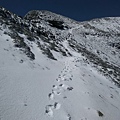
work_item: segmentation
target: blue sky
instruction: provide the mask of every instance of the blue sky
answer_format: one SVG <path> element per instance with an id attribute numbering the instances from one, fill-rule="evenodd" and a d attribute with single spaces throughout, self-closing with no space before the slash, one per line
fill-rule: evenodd
<path id="1" fill-rule="evenodd" d="M 5 7 L 7 9 L 20 16 L 24 16 L 28 11 L 33 10 L 47 10 L 63 15 L 79 21 L 89 20 L 95 18 L 107 17 L 112 16 L 120 16 L 120 0 L 0 0 L 0 6 Z"/>

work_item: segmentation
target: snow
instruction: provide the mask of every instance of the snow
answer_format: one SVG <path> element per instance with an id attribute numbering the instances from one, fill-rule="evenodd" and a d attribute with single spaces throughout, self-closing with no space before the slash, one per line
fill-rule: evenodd
<path id="1" fill-rule="evenodd" d="M 120 109 L 120 102 L 119 104 L 120 96 L 120 90 L 115 86 L 108 80 L 103 76 L 97 72 L 94 68 L 84 62 L 84 58 L 79 54 L 75 54 L 71 51 L 75 56 L 62 59 L 57 62 L 50 62 L 50 60 L 47 60 L 45 56 L 39 55 L 40 52 L 34 44 L 33 46 L 33 50 L 36 56 L 37 55 L 36 59 L 33 63 L 26 57 L 13 47 L 12 40 L 9 36 L 3 34 L 0 38 L 1 41 L 0 52 L 1 59 L 0 60 L 0 102 L 1 102 L 0 107 L 1 120 L 30 120 L 34 119 L 37 120 L 41 119 L 48 120 L 48 119 L 57 120 L 55 119 L 62 120 L 76 120 L 80 119 L 97 120 L 101 119 L 106 120 L 111 119 L 118 120 L 120 117 L 119 113 Z M 97 111 L 101 111 L 104 116 L 102 117 L 99 116 Z M 71 91 L 67 90 L 68 86 L 73 88 Z M 22 55 L 23 63 L 19 63 Z M 50 70 L 46 69 L 48 66 Z M 6 41 L 7 38 L 10 41 Z M 8 51 L 4 50 L 8 48 Z M 60 94 L 54 94 L 58 92 Z M 59 81 L 55 80 L 59 79 Z M 50 98 L 49 100 L 48 95 Z"/>
<path id="2" fill-rule="evenodd" d="M 86 57 L 75 51 L 70 47 L 67 40 L 62 41 L 63 47 L 69 51 L 73 56 L 63 56 L 57 52 L 51 50 L 57 61 L 52 60 L 46 57 L 42 52 L 35 42 L 30 42 L 24 34 L 18 34 L 24 38 L 25 43 L 29 45 L 31 50 L 35 55 L 35 60 L 31 61 L 24 53 L 14 46 L 13 39 L 5 33 L 4 35 L 4 31 L 9 31 L 1 26 L 0 33 L 0 120 L 120 120 L 120 89 L 111 82 L 109 78 L 104 76 L 94 68 L 90 62 L 89 64 L 85 61 Z M 99 50 L 103 50 L 103 52 L 109 51 L 109 48 L 103 49 L 107 46 L 103 44 L 106 41 L 99 42 L 102 38 L 92 41 L 91 34 L 87 39 L 88 41 L 86 47 L 86 49 L 94 48 L 90 51 L 94 52 L 98 49 Z M 70 24 L 74 27 L 65 32 L 61 32 L 64 38 L 67 33 L 74 34 L 73 38 L 79 43 L 83 42 L 83 44 L 85 43 L 78 33 L 84 29 L 83 25 L 79 25 Z M 109 52 L 107 56 L 111 56 L 109 60 L 114 61 L 114 59 L 119 60 L 118 57 L 114 58 Z M 43 42 L 40 38 L 39 42 Z M 96 26 L 101 28 L 101 25 Z M 59 16 L 58 18 L 64 19 Z M 68 21 L 67 17 L 65 20 Z M 98 47 L 97 45 L 101 45 Z M 52 31 L 55 32 L 55 30 Z"/>

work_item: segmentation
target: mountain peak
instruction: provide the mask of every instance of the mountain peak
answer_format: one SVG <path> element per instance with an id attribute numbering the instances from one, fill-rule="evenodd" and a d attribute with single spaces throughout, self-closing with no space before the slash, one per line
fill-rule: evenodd
<path id="1" fill-rule="evenodd" d="M 69 18 L 55 13 L 45 10 L 33 10 L 29 12 L 24 16 L 25 21 L 26 20 L 30 20 L 31 21 L 38 20 L 39 21 L 40 20 L 47 21 L 51 20 L 49 21 L 59 21 L 63 22 L 67 24 L 68 23 L 69 25 L 72 21 L 72 23 L 77 23 L 75 24 L 79 23 L 78 24 L 80 23 L 76 21 Z M 72 24 L 71 25 L 72 27 Z"/>
<path id="2" fill-rule="evenodd" d="M 48 20 L 54 20 L 52 19 L 56 20 L 56 19 L 60 20 L 60 15 L 56 14 L 46 10 L 33 10 L 29 12 L 25 15 L 24 19 L 29 19 L 30 20 L 35 19 Z"/>

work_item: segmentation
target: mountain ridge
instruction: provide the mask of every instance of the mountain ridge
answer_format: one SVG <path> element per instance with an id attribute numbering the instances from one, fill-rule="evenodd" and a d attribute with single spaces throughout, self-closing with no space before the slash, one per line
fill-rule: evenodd
<path id="1" fill-rule="evenodd" d="M 60 52 L 63 56 L 71 56 L 71 54 L 67 48 L 65 49 L 65 47 L 63 45 L 64 40 L 67 40 L 69 45 L 74 47 L 77 46 L 77 51 L 84 52 L 85 51 L 85 48 L 88 51 L 88 53 L 91 52 L 89 55 L 86 54 L 88 58 L 92 58 L 93 59 L 92 56 L 96 56 L 97 62 L 94 62 L 96 64 L 98 61 L 101 61 L 100 63 L 100 67 L 103 63 L 106 64 L 106 65 L 109 66 L 110 68 L 114 68 L 114 71 L 117 71 L 115 75 L 116 76 L 117 73 L 117 76 L 119 76 L 119 69 L 117 68 L 117 66 L 120 66 L 120 63 L 117 64 L 117 66 L 115 64 L 120 61 L 118 60 L 120 58 L 119 50 L 119 31 L 117 30 L 115 26 L 117 21 L 119 20 L 119 18 L 103 18 L 103 19 L 92 20 L 90 23 L 89 22 L 85 23 L 72 22 L 72 24 L 70 24 L 71 23 L 71 19 L 69 19 L 53 13 L 48 11 L 30 11 L 23 20 L 15 15 L 14 14 L 10 16 L 12 17 L 13 20 L 14 20 L 14 17 L 13 16 L 15 16 L 15 21 L 13 21 L 13 24 L 11 28 L 12 29 L 12 32 L 14 30 L 13 35 L 10 35 L 12 38 L 18 37 L 20 39 L 20 41 L 15 40 L 16 44 L 15 46 L 21 48 L 22 47 L 24 48 L 24 51 L 28 57 L 29 56 L 30 58 L 34 60 L 35 59 L 35 55 L 31 52 L 30 47 L 24 42 L 23 38 L 22 38 L 16 33 L 16 35 L 15 35 L 15 30 L 16 28 L 20 30 L 19 32 L 23 32 L 26 33 L 27 37 L 30 41 L 35 41 L 37 35 L 38 40 L 36 41 L 38 46 L 41 48 L 44 54 L 46 54 L 50 58 L 52 59 L 57 60 L 52 53 L 51 50 L 54 50 L 55 52 Z M 110 40 L 109 45 L 110 47 L 109 47 L 105 45 L 103 49 L 106 49 L 109 54 L 110 52 L 108 52 L 112 48 L 111 46 L 115 47 L 115 46 L 118 46 L 118 50 L 116 51 L 118 54 L 116 54 L 114 53 L 115 56 L 113 56 L 113 53 L 111 52 L 111 54 L 107 58 L 106 51 L 101 51 L 103 57 L 99 58 L 99 53 L 101 55 L 99 50 L 96 50 L 97 48 L 95 47 L 95 51 L 97 51 L 97 54 L 94 52 L 94 49 L 91 51 L 91 47 L 94 47 L 90 42 L 94 42 L 93 39 L 96 37 L 97 40 L 97 36 L 99 38 L 106 39 L 108 43 L 108 39 L 114 39 L 115 38 L 117 42 L 118 41 L 117 43 L 113 43 Z M 115 28 L 113 33 L 113 30 L 112 31 L 109 29 L 107 30 L 107 29 L 102 30 L 96 27 L 96 26 L 94 27 L 94 23 L 96 25 L 96 21 L 99 21 L 100 24 L 106 24 L 106 21 L 110 22 L 112 21 L 115 19 L 116 21 L 112 23 L 115 24 L 114 27 L 112 27 L 112 29 Z M 110 67 L 110 65 L 111 63 L 109 65 L 107 65 L 109 57 L 113 56 L 112 59 L 110 58 L 110 60 L 112 60 L 112 63 L 113 65 L 111 65 L 112 67 Z M 89 43 L 85 41 L 87 40 L 87 36 L 90 36 L 91 38 L 88 37 L 88 39 L 92 39 L 92 41 L 90 40 Z M 40 44 L 39 36 L 41 40 L 43 41 L 44 45 Z M 79 42 L 77 41 L 78 38 L 81 39 L 82 38 L 83 40 Z M 17 21 L 18 26 L 14 26 L 15 24 L 14 23 Z M 33 19 L 30 18 L 30 21 L 29 18 L 33 14 Z M 113 60 L 113 57 L 117 57 L 118 56 L 118 58 Z M 76 38 L 77 35 L 80 34 L 80 38 L 79 37 Z M 105 43 L 106 41 L 102 41 L 103 43 L 100 43 L 102 44 Z M 7 11 L 9 17 L 10 13 Z M 22 27 L 25 28 L 23 30 L 21 29 Z M 42 18 L 40 18 L 41 15 L 42 15 Z M 100 25 L 99 24 L 97 25 L 99 27 Z M 108 47 L 108 50 L 105 47 Z M 91 54 L 92 55 L 91 57 L 89 55 Z M 117 61 L 114 62 L 114 60 L 117 60 Z M 60 19 L 59 18 L 62 18 L 63 20 Z M 88 44 L 86 48 L 86 44 Z M 76 36 L 73 35 L 76 34 Z M 98 44 L 98 41 L 96 45 Z M 106 69 L 103 67 L 103 69 Z M 118 81 L 119 81 L 119 78 L 118 78 Z M 116 81 L 113 79 L 113 81 Z M 78 33 L 76 34 L 77 31 Z M 5 10 L 3 9 L 3 11 Z M 50 13 L 50 15 L 48 13 Z M 37 16 L 38 18 L 36 18 Z M 60 20 L 58 21 L 58 19 Z M 8 24 L 10 23 L 8 22 Z M 108 26 L 108 28 L 110 27 Z M 16 36 L 14 37 L 14 35 Z M 59 48 L 58 46 L 60 46 Z M 88 46 L 90 46 L 90 48 Z M 84 51 L 82 49 L 84 49 Z M 111 61 L 109 61 L 110 63 Z M 41 39 L 42 36 L 42 39 Z M 76 41 L 77 41 L 77 44 Z M 98 59 L 101 59 L 101 60 Z M 45 15 L 44 14 L 45 13 Z M 93 60 L 92 61 L 93 62 Z M 102 62 L 102 64 L 101 63 Z"/>
<path id="2" fill-rule="evenodd" d="M 73 46 L 77 46 L 77 51 L 83 52 L 82 48 L 83 49 L 85 49 L 90 52 L 94 57 L 95 55 L 98 63 L 99 59 L 100 59 L 107 64 L 110 56 L 110 59 L 109 63 L 115 65 L 113 68 L 118 69 L 116 66 L 120 66 L 119 60 L 116 60 L 120 58 L 119 49 L 119 27 L 116 25 L 116 21 L 119 23 L 119 21 L 118 21 L 120 18 L 106 18 L 94 20 L 91 21 L 86 23 L 71 22 L 72 20 L 56 14 L 46 11 L 30 11 L 23 20 L 15 15 L 11 15 L 11 19 L 15 17 L 15 21 L 12 21 L 13 25 L 10 27 L 14 33 L 10 36 L 14 38 L 14 35 L 20 39 L 20 41 L 15 40 L 16 44 L 15 46 L 20 48 L 23 47 L 25 52 L 30 58 L 34 60 L 35 59 L 35 55 L 30 51 L 30 48 L 18 34 L 15 35 L 15 30 L 14 29 L 20 30 L 19 33 L 24 32 L 28 36 L 27 38 L 31 41 L 35 41 L 36 37 L 39 39 L 40 38 L 44 43 L 44 47 L 41 43 L 40 45 L 40 40 L 36 41 L 38 45 L 43 51 L 43 53 L 47 55 L 50 58 L 57 60 L 53 55 L 51 51 L 52 50 L 59 52 L 63 55 L 66 56 L 71 56 L 71 55 L 68 49 L 63 46 L 63 41 L 67 40 L 69 45 Z M 101 51 L 101 54 L 100 53 L 100 51 L 95 47 L 91 52 L 91 48 L 94 47 L 90 42 L 94 42 L 95 37 L 98 38 L 106 39 L 106 41 L 101 41 L 104 42 L 100 43 L 100 47 L 104 43 L 105 44 L 109 44 L 106 46 L 106 45 L 102 48 L 107 50 L 107 51 Z M 106 21 L 110 22 L 115 20 L 113 23 L 114 26 L 111 28 L 114 30 L 111 30 L 109 25 L 107 29 L 102 30 L 99 27 L 102 23 L 102 25 L 107 24 Z M 115 50 L 113 51 L 118 53 L 119 54 L 113 53 L 107 52 L 110 51 L 112 47 L 111 46 L 118 48 L 118 50 L 113 49 Z M 108 41 L 109 39 L 113 40 L 116 39 L 117 43 L 110 42 Z M 83 41 L 78 42 L 77 39 L 81 39 L 82 37 Z M 99 22 L 98 27 L 97 27 L 93 25 L 96 25 L 99 20 Z M 14 26 L 16 21 L 17 21 L 18 26 Z M 106 55 L 106 52 L 110 53 L 110 55 L 108 53 L 109 56 Z M 9 18 L 10 13 L 7 11 Z M 32 13 L 33 15 L 33 19 L 31 19 Z M 80 34 L 80 38 L 76 36 L 78 36 L 78 34 Z M 87 42 L 88 38 L 89 39 L 91 40 Z M 94 50 L 98 53 L 93 52 Z M 41 14 L 43 16 L 40 18 Z M 98 41 L 96 45 L 99 44 Z M 104 47 L 109 47 L 107 49 Z M 102 58 L 97 58 L 100 56 Z M 113 57 L 115 57 L 116 58 L 114 60 Z M 87 38 L 87 36 L 91 36 Z M 74 34 L 76 34 L 76 35 L 75 37 Z M 23 26 L 23 31 L 22 29 Z M 60 47 L 57 46 L 59 45 Z"/>

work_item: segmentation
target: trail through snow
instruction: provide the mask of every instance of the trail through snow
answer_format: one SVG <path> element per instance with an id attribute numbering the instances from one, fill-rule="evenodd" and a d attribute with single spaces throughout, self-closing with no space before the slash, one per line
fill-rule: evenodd
<path id="1" fill-rule="evenodd" d="M 73 87 L 68 85 L 69 82 L 72 81 L 73 75 L 71 74 L 73 67 L 72 63 L 71 65 L 71 60 L 68 60 L 64 62 L 64 66 L 65 66 L 61 72 L 56 79 L 56 82 L 55 80 L 53 87 L 52 85 L 52 89 L 51 91 L 48 95 L 48 97 L 50 101 L 51 104 L 49 104 L 45 107 L 45 109 L 46 107 L 45 112 L 48 116 L 53 117 L 54 113 L 55 110 L 59 110 L 60 109 L 62 105 L 59 101 L 59 99 L 57 99 L 57 96 L 62 97 L 64 99 L 68 97 L 64 96 L 64 92 L 67 91 L 72 91 L 74 88 Z M 70 120 L 69 118 L 68 120 Z"/>

